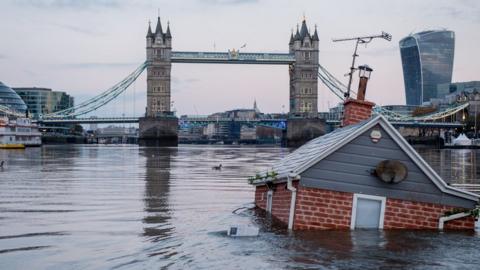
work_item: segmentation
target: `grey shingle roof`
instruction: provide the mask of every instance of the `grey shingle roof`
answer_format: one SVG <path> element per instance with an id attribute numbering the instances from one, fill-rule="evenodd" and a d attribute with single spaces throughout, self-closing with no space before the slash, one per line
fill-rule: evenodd
<path id="1" fill-rule="evenodd" d="M 356 124 L 347 126 L 346 127 L 337 129 L 332 132 L 312 140 L 305 144 L 288 155 L 274 165 L 270 171 L 275 171 L 278 175 L 279 178 L 285 177 L 291 172 L 298 172 L 297 170 L 310 161 L 316 159 L 336 144 L 342 141 L 350 135 L 354 134 L 356 130 L 360 129 L 360 128 L 370 121 L 368 120 Z"/>

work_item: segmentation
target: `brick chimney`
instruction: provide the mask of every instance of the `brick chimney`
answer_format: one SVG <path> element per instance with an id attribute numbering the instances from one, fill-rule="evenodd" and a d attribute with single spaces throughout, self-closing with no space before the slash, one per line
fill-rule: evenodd
<path id="1" fill-rule="evenodd" d="M 370 118 L 372 113 L 372 109 L 375 104 L 371 102 L 364 100 L 366 92 L 367 85 L 372 69 L 366 65 L 359 67 L 359 72 L 360 78 L 358 90 L 357 99 L 347 98 L 344 103 L 344 110 L 342 122 L 342 126 L 346 126 L 354 124 L 366 120 Z"/>
<path id="2" fill-rule="evenodd" d="M 349 98 L 344 103 L 344 111 L 343 115 L 342 126 L 346 126 L 354 124 L 366 120 L 370 118 L 372 113 L 372 109 L 375 104 L 368 101 L 360 100 Z"/>

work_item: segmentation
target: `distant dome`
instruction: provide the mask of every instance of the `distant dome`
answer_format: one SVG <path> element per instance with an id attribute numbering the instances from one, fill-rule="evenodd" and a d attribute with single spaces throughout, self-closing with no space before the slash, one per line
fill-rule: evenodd
<path id="1" fill-rule="evenodd" d="M 27 109 L 27 105 L 25 103 L 17 93 L 9 87 L 4 84 L 0 81 L 0 105 L 6 106 L 18 112 L 22 113 L 26 113 Z"/>

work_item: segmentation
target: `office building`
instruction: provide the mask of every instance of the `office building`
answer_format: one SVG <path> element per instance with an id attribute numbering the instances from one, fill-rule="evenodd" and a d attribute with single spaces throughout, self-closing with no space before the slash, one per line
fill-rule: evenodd
<path id="1" fill-rule="evenodd" d="M 425 31 L 410 35 L 399 42 L 402 62 L 405 87 L 406 105 L 421 105 L 422 103 L 438 97 L 437 88 L 438 84 L 450 83 L 452 79 L 452 75 L 454 56 L 454 52 L 455 36 L 453 31 L 441 30 L 437 31 Z"/>
<path id="2" fill-rule="evenodd" d="M 22 87 L 20 88 L 13 88 L 17 94 L 21 97 L 26 104 L 27 105 L 30 116 L 34 118 L 34 119 L 38 119 L 40 115 L 43 115 L 66 109 L 72 107 L 74 104 L 74 98 L 64 92 L 58 91 L 53 91 L 48 88 L 26 87 Z"/>

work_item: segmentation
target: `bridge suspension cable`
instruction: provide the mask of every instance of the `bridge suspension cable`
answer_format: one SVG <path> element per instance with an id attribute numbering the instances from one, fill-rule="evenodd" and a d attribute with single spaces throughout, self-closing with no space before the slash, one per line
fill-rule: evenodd
<path id="1" fill-rule="evenodd" d="M 433 121 L 445 118 L 454 114 L 468 107 L 470 103 L 466 102 L 466 103 L 452 105 L 437 112 L 421 116 L 414 116 L 402 114 L 387 109 L 381 106 L 376 105 L 373 109 L 375 114 L 380 114 L 387 118 L 390 121 Z M 318 77 L 327 88 L 334 94 L 343 101 L 345 100 L 347 91 L 347 87 L 340 81 L 336 78 L 325 68 L 321 65 L 319 65 Z M 350 90 L 350 92 L 356 95 L 354 91 Z"/>
<path id="2" fill-rule="evenodd" d="M 121 81 L 102 93 L 73 107 L 63 110 L 44 115 L 43 114 L 42 119 L 57 118 L 71 118 L 89 113 L 105 105 L 114 99 L 125 91 L 140 75 L 145 69 L 149 64 L 147 61 L 143 63 L 135 70 L 125 78 Z"/>
<path id="3" fill-rule="evenodd" d="M 391 121 L 432 121 L 439 120 L 444 118 L 455 114 L 469 106 L 468 102 L 457 105 L 457 104 L 448 107 L 438 112 L 433 113 L 421 116 L 411 116 L 399 114 L 386 109 L 380 106 L 374 106 L 374 113 L 381 114 Z"/>
<path id="4" fill-rule="evenodd" d="M 318 67 L 319 67 L 318 77 L 324 84 L 333 93 L 343 101 L 345 99 L 347 91 L 347 87 L 340 81 L 335 77 L 325 68 L 321 65 L 319 63 Z M 356 92 L 351 91 L 355 94 L 356 96 Z"/>

